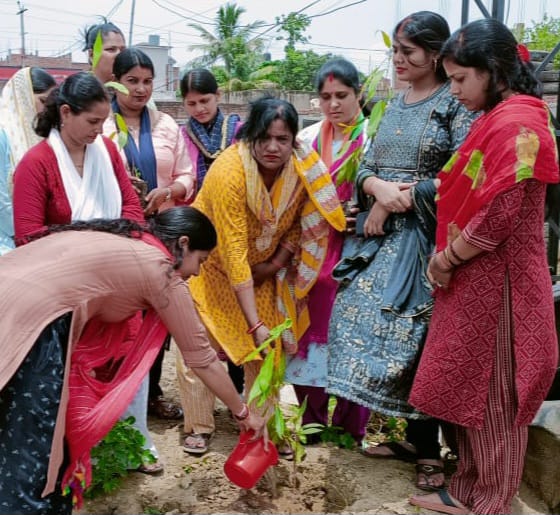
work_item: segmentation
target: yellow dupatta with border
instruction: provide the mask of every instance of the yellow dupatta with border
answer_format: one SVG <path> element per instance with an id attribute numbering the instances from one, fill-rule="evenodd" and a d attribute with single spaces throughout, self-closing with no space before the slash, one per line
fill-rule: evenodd
<path id="1" fill-rule="evenodd" d="M 257 240 L 257 245 L 265 245 L 271 241 L 271 236 L 276 229 L 276 223 L 297 191 L 301 183 L 307 192 L 307 199 L 303 207 L 300 220 L 301 232 L 299 244 L 291 264 L 278 272 L 276 278 L 277 306 L 281 314 L 293 321 L 291 329 L 284 331 L 282 336 L 283 344 L 293 350 L 309 325 L 309 316 L 305 297 L 316 281 L 326 255 L 330 225 L 339 232 L 346 228 L 346 220 L 333 182 L 329 172 L 317 153 L 305 143 L 298 141 L 290 162 L 285 166 L 276 182 L 273 195 L 269 194 L 259 173 L 257 165 L 246 143 L 240 142 L 239 151 L 246 172 L 247 200 L 249 208 L 263 224 L 263 231 Z"/>

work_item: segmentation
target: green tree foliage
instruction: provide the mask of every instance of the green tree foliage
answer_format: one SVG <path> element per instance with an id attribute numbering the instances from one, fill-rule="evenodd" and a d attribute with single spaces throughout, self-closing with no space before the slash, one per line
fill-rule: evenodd
<path id="1" fill-rule="evenodd" d="M 543 50 L 550 51 L 557 45 L 560 40 L 560 18 L 549 17 L 545 14 L 541 22 L 534 22 L 533 26 L 524 30 L 522 37 L 522 41 L 527 44 L 528 48 L 532 50 Z M 556 54 L 553 62 L 555 69 L 560 69 L 560 52 Z"/>
<path id="2" fill-rule="evenodd" d="M 304 44 L 308 43 L 310 38 L 304 34 L 311 23 L 311 19 L 304 14 L 292 12 L 275 19 L 282 34 L 277 39 L 286 41 L 285 50 L 285 59 L 279 62 L 276 74 L 281 88 L 285 90 L 291 90 L 310 91 L 314 90 L 314 78 L 319 68 L 333 56 L 331 54 L 319 55 L 312 51 L 303 51 L 295 49 L 297 43 Z"/>
<path id="3" fill-rule="evenodd" d="M 309 42 L 309 37 L 305 36 L 305 32 L 311 23 L 311 19 L 306 15 L 299 13 L 292 12 L 287 15 L 283 15 L 279 17 L 276 17 L 276 23 L 280 26 L 280 30 L 286 33 L 288 36 L 280 36 L 276 39 L 285 40 L 287 41 L 285 49 L 294 49 L 296 43 L 305 43 Z"/>
<path id="4" fill-rule="evenodd" d="M 311 50 L 309 51 L 301 51 L 294 49 L 287 49 L 286 54 L 285 61 L 282 61 L 279 76 L 282 89 L 289 90 L 311 91 L 315 90 L 314 80 L 317 72 L 322 65 L 334 56 L 331 54 L 320 55 Z"/>
<path id="5" fill-rule="evenodd" d="M 224 65 L 225 72 L 229 78 L 237 78 L 243 81 L 248 79 L 249 75 L 262 61 L 262 53 L 263 43 L 261 39 L 253 37 L 254 32 L 263 26 L 264 22 L 256 21 L 247 25 L 241 25 L 241 16 L 247 11 L 243 8 L 238 6 L 234 3 L 226 3 L 218 9 L 214 25 L 215 29 L 213 33 L 201 25 L 196 23 L 188 24 L 198 32 L 200 37 L 205 42 L 188 47 L 192 50 L 202 51 L 203 56 L 191 63 L 195 66 L 209 66 L 221 61 Z"/>

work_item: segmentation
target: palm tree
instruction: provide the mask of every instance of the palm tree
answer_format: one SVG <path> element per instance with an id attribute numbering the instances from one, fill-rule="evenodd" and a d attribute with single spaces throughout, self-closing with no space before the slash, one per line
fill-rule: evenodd
<path id="1" fill-rule="evenodd" d="M 244 79 L 252 71 L 251 66 L 257 63 L 263 47 L 262 39 L 252 37 L 253 32 L 263 26 L 264 21 L 256 21 L 245 26 L 240 26 L 240 18 L 246 11 L 243 7 L 239 7 L 234 3 L 227 3 L 219 8 L 214 24 L 215 32 L 210 32 L 200 24 L 192 23 L 188 25 L 198 31 L 204 43 L 192 45 L 188 49 L 203 51 L 203 56 L 195 60 L 198 65 L 208 66 L 221 59 L 224 63 L 225 70 L 229 76 Z"/>

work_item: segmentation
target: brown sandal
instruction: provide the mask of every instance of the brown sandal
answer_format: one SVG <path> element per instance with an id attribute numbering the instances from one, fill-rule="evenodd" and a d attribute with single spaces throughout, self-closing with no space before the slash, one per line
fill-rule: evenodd
<path id="1" fill-rule="evenodd" d="M 175 420 L 183 418 L 183 411 L 181 407 L 171 401 L 166 400 L 163 396 L 159 396 L 148 401 L 148 414 L 164 420 Z"/>
<path id="2" fill-rule="evenodd" d="M 209 447 L 209 443 L 213 436 L 213 433 L 192 433 L 185 436 L 183 444 L 183 450 L 191 454 L 197 455 L 201 455 L 207 452 Z M 186 442 L 190 439 L 191 443 Z"/>

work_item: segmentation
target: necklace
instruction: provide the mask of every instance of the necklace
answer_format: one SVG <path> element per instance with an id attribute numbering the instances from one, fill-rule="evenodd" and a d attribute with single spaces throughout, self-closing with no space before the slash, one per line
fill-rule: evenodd
<path id="1" fill-rule="evenodd" d="M 422 94 L 421 98 L 417 99 L 408 103 L 407 102 L 409 94 L 412 90 L 412 86 L 408 87 L 402 98 L 402 105 L 398 106 L 399 107 L 398 120 L 396 127 L 395 134 L 400 137 L 403 133 L 403 126 L 402 121 L 403 113 L 403 109 L 408 105 L 416 104 L 425 100 L 429 98 L 441 87 L 441 83 L 437 83 L 426 93 Z"/>
<path id="2" fill-rule="evenodd" d="M 85 148 L 82 153 L 78 153 L 70 154 L 69 156 L 75 168 L 81 176 L 81 174 L 84 166 L 85 154 Z"/>
<path id="3" fill-rule="evenodd" d="M 82 164 L 80 164 L 72 160 L 72 162 L 78 175 L 81 177 L 83 177 L 83 171 L 84 165 Z"/>

